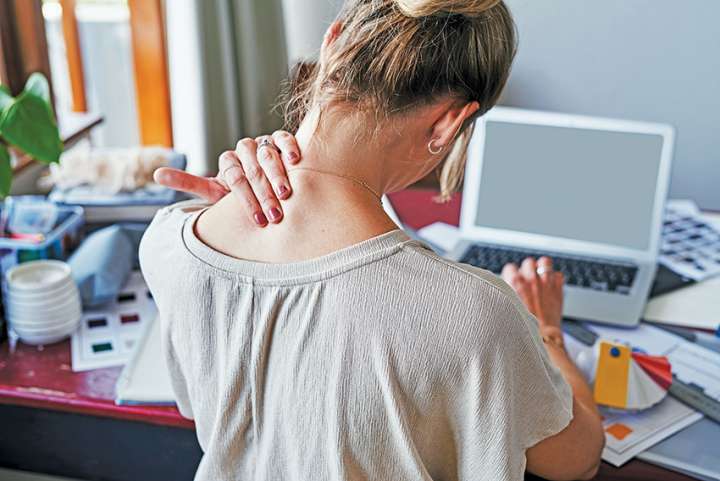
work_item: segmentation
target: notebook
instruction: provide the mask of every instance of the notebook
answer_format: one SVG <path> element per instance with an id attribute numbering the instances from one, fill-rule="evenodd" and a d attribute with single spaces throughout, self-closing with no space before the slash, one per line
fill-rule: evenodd
<path id="1" fill-rule="evenodd" d="M 147 324 L 145 333 L 138 345 L 130 361 L 123 370 L 117 382 L 116 389 L 116 405 L 175 405 L 175 400 L 168 372 L 161 348 L 160 321 L 156 319 Z"/>

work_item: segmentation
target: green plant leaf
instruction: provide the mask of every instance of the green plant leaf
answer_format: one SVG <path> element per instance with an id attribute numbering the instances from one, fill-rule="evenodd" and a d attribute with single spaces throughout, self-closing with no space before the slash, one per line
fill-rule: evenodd
<path id="1" fill-rule="evenodd" d="M 50 110 L 54 117 L 52 102 L 51 103 L 50 87 L 47 79 L 42 73 L 36 72 L 31 74 L 27 80 L 24 88 L 24 92 L 30 92 L 41 98 L 47 103 Z"/>
<path id="2" fill-rule="evenodd" d="M 53 115 L 47 102 L 32 92 L 25 91 L 8 107 L 0 119 L 0 134 L 11 144 L 17 147 L 37 160 L 46 163 L 58 162 L 63 147 Z"/>
<path id="3" fill-rule="evenodd" d="M 8 87 L 4 85 L 0 84 L 0 116 L 6 107 L 13 103 L 14 100 Z"/>
<path id="4" fill-rule="evenodd" d="M 43 74 L 36 72 L 30 75 L 26 82 L 24 89 L 25 92 L 31 92 L 47 102 L 50 103 L 50 89 L 49 84 L 47 80 Z"/>
<path id="5" fill-rule="evenodd" d="M 10 161 L 10 156 L 6 146 L 0 142 L 0 196 L 2 197 L 9 196 L 12 179 L 12 169 Z"/>

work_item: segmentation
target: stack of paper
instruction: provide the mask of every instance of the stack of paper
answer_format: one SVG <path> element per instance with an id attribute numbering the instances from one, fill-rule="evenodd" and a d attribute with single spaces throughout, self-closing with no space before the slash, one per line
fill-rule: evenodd
<path id="1" fill-rule="evenodd" d="M 175 403 L 170 379 L 161 348 L 160 322 L 157 318 L 149 324 L 148 328 L 133 357 L 123 370 L 116 386 L 117 395 L 115 404 L 136 404 L 171 405 Z"/>
<path id="2" fill-rule="evenodd" d="M 616 466 L 620 466 L 662 440 L 701 419 L 702 415 L 671 397 L 667 397 L 658 405 L 650 409 L 636 413 L 621 413 L 607 410 L 603 411 L 606 436 L 606 445 L 602 456 L 604 460 Z"/>

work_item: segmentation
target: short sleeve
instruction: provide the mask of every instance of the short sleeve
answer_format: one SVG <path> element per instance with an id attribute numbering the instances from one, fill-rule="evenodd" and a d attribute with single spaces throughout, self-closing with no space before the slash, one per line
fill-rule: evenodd
<path id="1" fill-rule="evenodd" d="M 469 362 L 463 386 L 459 408 L 460 451 L 459 479 L 466 480 L 482 479 L 515 480 L 523 479 L 526 463 L 525 451 L 529 448 L 566 428 L 572 419 L 572 391 L 557 368 L 550 361 L 540 336 L 536 321 L 518 301 L 511 299 L 493 322 L 497 324 L 491 340 L 484 339 Z"/>
<path id="2" fill-rule="evenodd" d="M 179 411 L 184 417 L 192 419 L 193 413 L 185 377 L 175 344 L 172 338 L 172 321 L 174 298 L 180 288 L 176 280 L 184 278 L 179 273 L 179 259 L 181 259 L 181 230 L 187 218 L 206 206 L 201 202 L 193 200 L 175 204 L 159 210 L 143 237 L 140 246 L 139 258 L 143 275 L 157 305 L 161 324 L 162 347 L 169 375 Z"/>

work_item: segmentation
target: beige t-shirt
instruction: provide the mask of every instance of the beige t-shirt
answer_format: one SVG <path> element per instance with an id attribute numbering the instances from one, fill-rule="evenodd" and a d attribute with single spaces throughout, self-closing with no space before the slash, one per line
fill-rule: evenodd
<path id="1" fill-rule="evenodd" d="M 225 256 L 203 244 L 193 233 L 193 224 L 202 206 L 189 202 L 160 210 L 143 239 L 140 251 L 142 269 L 159 308 L 165 352 L 180 413 L 196 421 L 198 438 L 204 454 L 195 480 L 409 480 L 523 480 L 526 448 L 566 428 L 572 417 L 571 390 L 548 358 L 534 320 L 508 286 L 486 271 L 446 261 L 397 230 L 314 260 L 287 264 L 254 263 Z"/>

